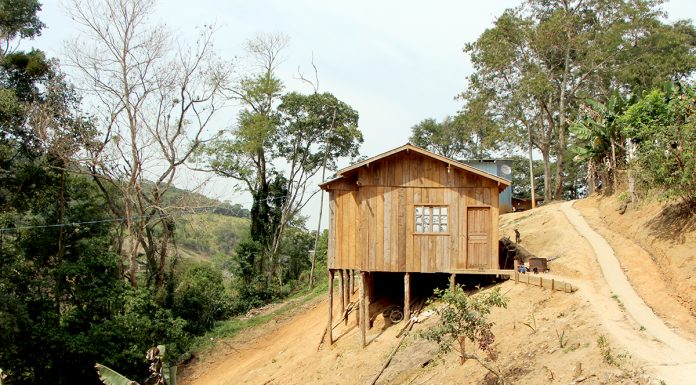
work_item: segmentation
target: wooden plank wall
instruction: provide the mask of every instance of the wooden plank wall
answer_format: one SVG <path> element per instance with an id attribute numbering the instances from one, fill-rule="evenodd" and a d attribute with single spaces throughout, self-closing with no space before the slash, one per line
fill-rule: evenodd
<path id="1" fill-rule="evenodd" d="M 329 208 L 330 212 L 329 269 L 358 269 L 366 271 L 413 272 L 448 272 L 452 270 L 467 268 L 467 207 L 490 207 L 490 262 L 488 268 L 497 270 L 498 208 L 498 188 L 496 182 L 452 167 L 449 171 L 446 163 L 413 152 L 409 154 L 402 153 L 379 161 L 357 170 L 356 191 L 347 187 L 352 184 L 339 183 L 341 190 L 330 187 Z M 414 206 L 420 204 L 448 204 L 449 234 L 414 234 Z"/>

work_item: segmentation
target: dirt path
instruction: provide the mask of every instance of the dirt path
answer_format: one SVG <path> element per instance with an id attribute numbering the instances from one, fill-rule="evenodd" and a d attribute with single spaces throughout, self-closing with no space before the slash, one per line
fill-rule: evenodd
<path id="1" fill-rule="evenodd" d="M 647 363 L 646 368 L 653 371 L 657 377 L 661 378 L 671 385 L 684 384 L 693 384 L 696 371 L 696 345 L 678 335 L 668 328 L 665 324 L 644 302 L 629 283 L 612 249 L 605 239 L 592 229 L 577 210 L 573 208 L 573 201 L 562 204 L 561 209 L 578 233 L 584 237 L 593 249 L 607 285 L 613 296 L 608 298 L 599 291 L 597 285 L 586 285 L 580 282 L 581 292 L 594 306 L 600 315 L 602 322 L 609 332 L 635 357 Z M 611 303 L 612 299 L 619 302 L 619 313 Z"/>

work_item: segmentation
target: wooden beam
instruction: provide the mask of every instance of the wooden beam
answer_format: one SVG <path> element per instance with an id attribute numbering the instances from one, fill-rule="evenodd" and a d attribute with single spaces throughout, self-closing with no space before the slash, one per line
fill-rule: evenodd
<path id="1" fill-rule="evenodd" d="M 453 274 L 459 274 L 480 275 L 506 275 L 513 276 L 515 271 L 511 269 L 487 269 L 475 270 L 456 269 L 448 271 Z"/>
<path id="2" fill-rule="evenodd" d="M 410 273 L 406 272 L 404 276 L 404 320 L 409 321 L 411 317 L 410 310 Z"/>
<path id="3" fill-rule="evenodd" d="M 453 273 L 450 276 L 449 281 L 449 285 L 452 290 L 456 287 L 456 275 L 457 274 Z"/>
<path id="4" fill-rule="evenodd" d="M 329 274 L 328 297 L 328 319 L 327 330 L 326 334 L 328 335 L 329 346 L 333 345 L 332 331 L 333 327 L 332 326 L 332 319 L 333 297 L 334 275 L 334 271 L 331 269 L 329 269 Z"/>
<path id="5" fill-rule="evenodd" d="M 361 340 L 361 344 L 364 349 L 366 342 L 365 314 L 364 307 L 365 309 L 365 298 L 364 294 L 365 290 L 365 272 L 360 271 L 359 288 L 359 323 Z"/>

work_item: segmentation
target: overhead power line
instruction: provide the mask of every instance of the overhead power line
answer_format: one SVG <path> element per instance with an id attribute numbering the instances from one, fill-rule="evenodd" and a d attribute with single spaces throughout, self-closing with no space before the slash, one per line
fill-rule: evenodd
<path id="1" fill-rule="evenodd" d="M 0 228 L 0 233 L 12 231 L 28 230 L 32 229 L 70 227 L 74 226 L 96 224 L 120 222 L 126 221 L 129 217 L 122 217 L 118 218 L 112 218 L 88 221 L 63 223 L 40 225 L 30 225 L 10 227 Z M 223 208 L 223 205 L 209 205 L 205 206 L 189 207 L 185 210 L 195 210 L 215 208 Z M 283 196 L 273 197 L 260 200 L 258 202 L 276 200 L 289 197 L 285 195 Z M 180 212 L 174 216 L 181 216 L 195 214 L 195 212 Z M 140 216 L 130 218 L 133 220 L 139 220 L 147 217 Z M 246 204 L 253 203 L 253 201 L 249 202 L 242 202 L 236 204 Z"/>

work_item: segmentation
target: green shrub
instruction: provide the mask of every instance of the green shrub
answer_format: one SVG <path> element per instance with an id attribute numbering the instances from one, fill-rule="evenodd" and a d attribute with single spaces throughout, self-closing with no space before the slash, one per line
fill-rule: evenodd
<path id="1" fill-rule="evenodd" d="M 174 314 L 186 320 L 186 331 L 195 334 L 201 334 L 214 326 L 215 321 L 227 316 L 230 311 L 230 302 L 226 293 L 221 272 L 207 264 L 197 264 L 186 268 L 177 278 L 177 284 L 173 294 L 173 306 Z"/>
<path id="2" fill-rule="evenodd" d="M 635 158 L 632 162 L 632 167 L 637 171 L 635 175 L 645 188 L 659 187 L 663 192 L 663 197 L 668 198 L 682 197 L 691 207 L 696 207 L 696 136 L 696 93 L 692 87 L 680 86 L 678 90 L 670 89 L 664 91 L 656 90 L 646 95 L 639 101 L 630 107 L 621 118 L 625 135 L 632 138 L 638 145 Z"/>

